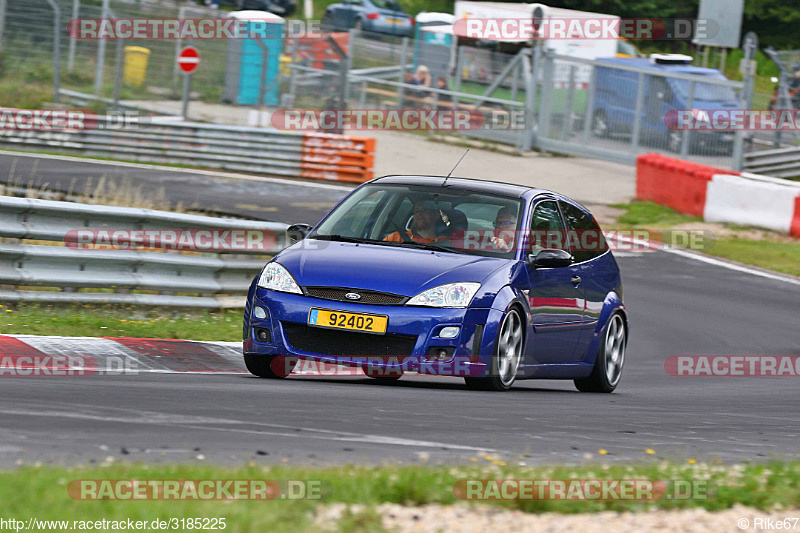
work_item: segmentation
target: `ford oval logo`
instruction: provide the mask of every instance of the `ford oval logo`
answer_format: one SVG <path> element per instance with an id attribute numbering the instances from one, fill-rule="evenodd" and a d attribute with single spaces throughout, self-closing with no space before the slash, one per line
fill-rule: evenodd
<path id="1" fill-rule="evenodd" d="M 363 297 L 360 294 L 352 292 L 345 294 L 345 297 L 350 300 L 359 300 Z"/>

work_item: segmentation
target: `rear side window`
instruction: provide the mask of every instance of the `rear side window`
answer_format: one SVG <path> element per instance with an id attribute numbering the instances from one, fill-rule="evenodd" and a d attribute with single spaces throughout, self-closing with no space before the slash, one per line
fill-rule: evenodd
<path id="1" fill-rule="evenodd" d="M 608 247 L 603 234 L 593 217 L 577 207 L 567 202 L 558 201 L 568 226 L 570 250 L 574 257 L 576 262 L 582 262 L 590 260 L 606 252 Z"/>

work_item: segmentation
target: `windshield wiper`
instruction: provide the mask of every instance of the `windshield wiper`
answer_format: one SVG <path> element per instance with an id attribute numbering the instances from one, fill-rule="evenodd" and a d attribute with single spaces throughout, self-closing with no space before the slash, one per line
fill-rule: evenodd
<path id="1" fill-rule="evenodd" d="M 422 243 L 414 241 L 408 241 L 406 242 L 391 242 L 392 245 L 401 247 L 418 248 L 430 250 L 434 251 L 438 251 L 452 253 L 459 253 L 456 249 L 435 244 L 431 243 Z"/>
<path id="2" fill-rule="evenodd" d="M 318 240 L 324 240 L 345 242 L 354 243 L 368 243 L 372 240 L 362 238 L 352 237 L 338 234 L 324 235 L 316 234 L 309 237 Z"/>

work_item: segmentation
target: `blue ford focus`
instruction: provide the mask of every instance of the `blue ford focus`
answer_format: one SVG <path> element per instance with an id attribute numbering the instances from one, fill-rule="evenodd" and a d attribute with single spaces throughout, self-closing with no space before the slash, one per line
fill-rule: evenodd
<path id="1" fill-rule="evenodd" d="M 270 378 L 285 378 L 299 359 L 361 367 L 368 376 L 383 380 L 396 380 L 405 372 L 463 377 L 470 388 L 505 391 L 518 379 L 571 379 L 580 391 L 611 392 L 617 387 L 622 372 L 629 329 L 619 269 L 592 215 L 582 205 L 557 193 L 533 188 L 471 179 L 424 176 L 386 176 L 363 184 L 346 197 L 314 228 L 297 224 L 298 241 L 278 254 L 253 281 L 248 294 L 244 318 L 244 360 L 253 375 Z"/>

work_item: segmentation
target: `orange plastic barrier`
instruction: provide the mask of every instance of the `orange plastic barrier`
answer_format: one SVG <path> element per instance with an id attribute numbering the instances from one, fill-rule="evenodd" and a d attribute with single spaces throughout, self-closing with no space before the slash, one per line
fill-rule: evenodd
<path id="1" fill-rule="evenodd" d="M 359 137 L 343 135 L 309 132 L 303 134 L 300 170 L 300 176 L 306 178 L 323 179 L 361 183 L 368 181 L 373 178 L 374 155 L 376 142 L 374 138 Z"/>
<path id="2" fill-rule="evenodd" d="M 795 198 L 795 205 L 793 217 L 790 229 L 790 234 L 794 236 L 800 237 L 800 196 Z"/>
<path id="3" fill-rule="evenodd" d="M 740 173 L 682 160 L 654 153 L 640 155 L 637 159 L 637 171 L 636 198 L 642 200 L 648 200 L 671 208 L 683 213 L 702 217 L 705 205 L 707 184 L 714 174 L 738 175 Z"/>

